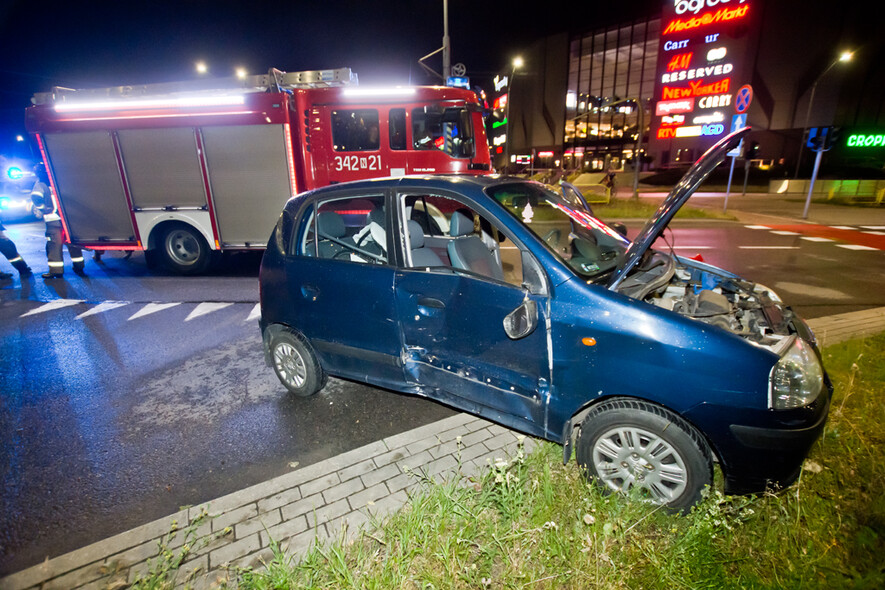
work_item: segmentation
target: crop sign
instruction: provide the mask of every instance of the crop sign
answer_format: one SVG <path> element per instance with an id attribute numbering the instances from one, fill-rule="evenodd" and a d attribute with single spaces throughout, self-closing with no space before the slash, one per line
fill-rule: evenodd
<path id="1" fill-rule="evenodd" d="M 751 75 L 752 51 L 755 47 L 757 13 L 761 13 L 762 0 L 666 0 L 662 13 L 662 24 L 651 130 L 651 148 L 653 152 L 695 149 L 694 157 L 731 129 L 729 123 L 734 113 L 745 113 L 750 103 L 746 93 Z"/>

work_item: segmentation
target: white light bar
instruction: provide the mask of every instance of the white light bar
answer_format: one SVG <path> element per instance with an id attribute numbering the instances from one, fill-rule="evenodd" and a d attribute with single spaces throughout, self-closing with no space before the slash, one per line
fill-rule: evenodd
<path id="1" fill-rule="evenodd" d="M 415 87 L 390 87 L 386 88 L 378 87 L 374 88 L 366 87 L 350 87 L 342 90 L 342 94 L 347 97 L 372 97 L 395 96 L 402 96 L 413 95 L 416 91 Z"/>
<path id="2" fill-rule="evenodd" d="M 135 109 L 158 109 L 206 107 L 242 105 L 246 102 L 243 94 L 235 95 L 167 98 L 159 99 L 146 99 L 81 102 L 60 103 L 55 106 L 56 112 L 90 112 L 112 110 Z"/>

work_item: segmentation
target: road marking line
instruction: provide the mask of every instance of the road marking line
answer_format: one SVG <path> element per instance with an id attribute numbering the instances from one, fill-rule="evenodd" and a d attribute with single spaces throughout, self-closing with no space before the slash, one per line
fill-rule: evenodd
<path id="1" fill-rule="evenodd" d="M 746 225 L 743 227 L 750 229 L 765 230 L 770 229 L 768 226 L 762 225 Z"/>
<path id="2" fill-rule="evenodd" d="M 885 236 L 885 232 L 881 231 L 864 231 L 861 233 L 872 235 Z"/>
<path id="3" fill-rule="evenodd" d="M 214 302 L 201 302 L 185 319 L 186 322 L 198 317 L 220 310 L 232 305 L 232 303 Z"/>
<path id="4" fill-rule="evenodd" d="M 128 322 L 157 312 L 163 310 L 180 305 L 182 302 L 175 302 L 171 303 L 148 303 L 140 310 L 128 318 Z"/>
<path id="5" fill-rule="evenodd" d="M 691 249 L 700 250 L 710 250 L 716 248 L 712 246 L 704 246 L 682 245 L 677 245 L 672 247 L 675 249 L 684 249 L 693 250 Z"/>
<path id="6" fill-rule="evenodd" d="M 885 226 L 878 225 L 880 226 L 861 226 L 862 228 L 872 230 L 885 230 Z"/>
<path id="7" fill-rule="evenodd" d="M 55 310 L 83 303 L 85 303 L 85 300 L 73 299 L 57 299 L 25 313 L 19 317 L 25 317 Z"/>
<path id="8" fill-rule="evenodd" d="M 853 231 L 857 229 L 857 228 L 853 226 L 835 225 L 831 225 L 833 226 L 828 226 L 834 229 L 847 230 L 851 230 Z"/>
<path id="9" fill-rule="evenodd" d="M 862 251 L 878 251 L 878 249 L 876 248 L 860 245 L 854 244 L 836 244 L 837 247 L 843 248 L 851 250 Z"/>
<path id="10" fill-rule="evenodd" d="M 248 316 L 243 322 L 247 322 L 260 319 L 261 315 L 260 304 L 255 304 L 255 305 Z"/>
<path id="11" fill-rule="evenodd" d="M 779 235 L 789 236 L 794 235 L 801 235 L 797 232 L 795 232 L 783 230 L 772 230 L 771 233 Z"/>
<path id="12" fill-rule="evenodd" d="M 75 317 L 76 320 L 80 320 L 86 317 L 115 309 L 128 305 L 131 302 L 117 301 L 105 301 L 86 311 Z"/>
<path id="13" fill-rule="evenodd" d="M 832 242 L 833 240 L 828 238 L 813 236 L 802 236 L 802 238 L 801 239 L 814 242 Z"/>

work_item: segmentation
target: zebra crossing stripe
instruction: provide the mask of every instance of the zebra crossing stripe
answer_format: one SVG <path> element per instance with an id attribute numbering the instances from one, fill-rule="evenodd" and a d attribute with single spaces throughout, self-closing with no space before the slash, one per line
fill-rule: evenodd
<path id="1" fill-rule="evenodd" d="M 25 317 L 56 310 L 86 302 L 85 300 L 73 299 L 58 299 L 49 302 L 37 308 L 31 310 L 21 315 L 20 317 Z"/>
<path id="2" fill-rule="evenodd" d="M 255 321 L 261 318 L 260 304 L 255 304 L 252 310 L 248 316 L 243 322 Z"/>
<path id="3" fill-rule="evenodd" d="M 220 310 L 232 305 L 232 303 L 214 302 L 203 302 L 198 304 L 196 308 L 187 316 L 185 320 L 186 322 L 198 317 Z"/>
<path id="4" fill-rule="evenodd" d="M 80 320 L 87 317 L 122 307 L 129 304 L 131 302 L 119 301 L 106 301 L 100 303 L 94 307 L 82 313 L 75 317 L 76 320 Z"/>
<path id="5" fill-rule="evenodd" d="M 128 318 L 127 322 L 167 309 L 180 305 L 182 302 L 174 302 L 172 303 L 148 303 L 140 310 Z"/>

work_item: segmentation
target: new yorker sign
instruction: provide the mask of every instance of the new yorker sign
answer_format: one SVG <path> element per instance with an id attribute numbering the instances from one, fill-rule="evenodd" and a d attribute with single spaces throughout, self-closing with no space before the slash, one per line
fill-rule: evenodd
<path id="1" fill-rule="evenodd" d="M 735 111 L 736 93 L 750 82 L 752 58 L 763 0 L 665 0 L 663 9 L 650 142 L 650 150 L 657 155 L 668 151 L 670 162 L 658 160 L 661 165 L 670 164 L 680 151 L 691 150 L 690 158 L 695 158 L 731 127 L 719 122 L 730 121 Z"/>

